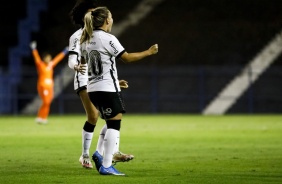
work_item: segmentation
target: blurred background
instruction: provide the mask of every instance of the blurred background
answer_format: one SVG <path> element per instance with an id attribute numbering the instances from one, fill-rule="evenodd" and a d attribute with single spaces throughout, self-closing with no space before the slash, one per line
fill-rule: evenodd
<path id="1" fill-rule="evenodd" d="M 114 25 L 112 32 L 117 37 L 128 52 L 143 51 L 155 43 L 159 43 L 159 53 L 133 64 L 125 64 L 117 60 L 119 78 L 129 81 L 129 88 L 122 91 L 128 113 L 180 113 L 203 114 L 229 114 L 282 113 L 282 33 L 282 0 L 276 0 L 118 0 L 101 0 L 100 5 L 106 5 L 113 13 Z M 68 45 L 69 37 L 79 28 L 72 24 L 69 14 L 76 1 L 72 0 L 22 0 L 17 2 L 11 1 L 6 1 L 1 4 L 0 65 L 0 114 L 35 114 L 40 104 L 36 91 L 37 73 L 29 46 L 32 40 L 37 40 L 39 52 L 49 51 L 52 55 L 56 55 Z M 74 114 L 85 113 L 79 98 L 73 90 L 73 71 L 68 68 L 66 56 L 55 69 L 55 98 L 52 104 L 50 114 Z"/>

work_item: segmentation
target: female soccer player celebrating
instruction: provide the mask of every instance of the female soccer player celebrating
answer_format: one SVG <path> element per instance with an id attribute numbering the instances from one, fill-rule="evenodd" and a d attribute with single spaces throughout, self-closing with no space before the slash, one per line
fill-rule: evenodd
<path id="1" fill-rule="evenodd" d="M 52 100 L 53 100 L 54 92 L 53 93 L 54 87 L 53 70 L 56 65 L 66 56 L 68 52 L 68 48 L 67 47 L 61 52 L 53 58 L 52 58 L 51 54 L 47 53 L 42 54 L 42 60 L 38 52 L 37 47 L 37 42 L 33 40 L 30 44 L 30 46 L 32 50 L 32 54 L 34 58 L 35 63 L 37 70 L 38 75 L 37 88 L 38 93 L 42 101 L 42 103 L 40 107 L 37 115 L 36 122 L 40 124 L 46 124 L 48 120 L 47 120 L 49 113 Z"/>
<path id="2" fill-rule="evenodd" d="M 92 102 L 99 110 L 103 119 L 105 119 L 107 126 L 104 142 L 104 156 L 102 164 L 98 172 L 103 175 L 125 175 L 115 169 L 112 165 L 112 154 L 121 125 L 122 115 L 125 111 L 124 103 L 121 95 L 121 91 L 116 67 L 115 58 L 119 58 L 125 62 L 133 62 L 154 54 L 158 53 L 158 45 L 156 44 L 150 47 L 149 49 L 142 52 L 131 53 L 127 53 L 116 37 L 114 35 L 110 34 L 113 23 L 112 14 L 106 7 L 99 7 L 92 11 L 87 13 L 86 14 L 84 20 L 85 25 L 80 39 L 82 56 L 88 63 L 88 73 L 89 81 L 87 91 Z"/>
<path id="3" fill-rule="evenodd" d="M 91 102 L 88 96 L 87 91 L 87 87 L 88 79 L 87 70 L 86 66 L 82 64 L 81 59 L 80 39 L 84 22 L 83 23 L 84 16 L 87 12 L 93 10 L 97 7 L 95 1 L 91 0 L 78 0 L 73 8 L 70 13 L 70 16 L 73 23 L 82 27 L 70 36 L 69 43 L 69 53 L 68 64 L 71 69 L 75 70 L 74 81 L 74 89 L 80 98 L 86 113 L 87 118 L 82 129 L 82 153 L 79 160 L 83 167 L 88 168 L 93 168 L 91 161 L 89 157 L 89 152 L 93 136 L 93 133 L 99 116 L 99 112 Z M 105 125 L 100 132 L 96 149 L 92 156 L 92 158 L 98 171 L 102 163 L 104 148 L 103 144 L 105 133 L 108 127 Z M 135 157 L 130 154 L 126 154 L 119 151 L 119 135 L 117 135 L 117 139 L 115 148 L 113 154 L 113 162 L 122 162 L 131 160 Z M 127 81 L 123 80 L 119 81 L 121 87 L 126 88 L 128 87 Z"/>

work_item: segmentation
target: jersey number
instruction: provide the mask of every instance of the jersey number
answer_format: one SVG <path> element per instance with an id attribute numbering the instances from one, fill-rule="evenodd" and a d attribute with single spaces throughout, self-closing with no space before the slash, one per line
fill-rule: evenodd
<path id="1" fill-rule="evenodd" d="M 89 76 L 100 76 L 103 72 L 101 57 L 100 53 L 98 51 L 94 50 L 89 53 L 89 58 L 87 58 L 88 62 L 88 70 Z"/>

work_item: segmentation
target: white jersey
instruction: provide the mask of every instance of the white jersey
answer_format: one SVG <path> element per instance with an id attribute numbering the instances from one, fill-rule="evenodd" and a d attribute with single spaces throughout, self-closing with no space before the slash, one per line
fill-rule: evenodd
<path id="1" fill-rule="evenodd" d="M 81 46 L 82 51 L 82 55 L 88 63 L 88 73 L 89 81 L 87 89 L 88 92 L 98 91 L 115 92 L 120 92 L 120 88 L 119 83 L 117 71 L 115 58 L 120 56 L 121 54 L 125 52 L 124 48 L 115 36 L 106 32 L 102 30 L 94 30 L 92 37 L 90 42 L 84 42 Z"/>
<path id="2" fill-rule="evenodd" d="M 76 65 L 80 64 L 81 57 L 81 53 L 80 38 L 82 33 L 82 29 L 79 29 L 70 37 L 69 42 L 69 53 L 68 64 L 71 69 L 74 69 L 74 65 Z M 88 81 L 87 70 L 84 75 L 80 73 L 76 71 L 75 70 L 74 83 L 74 90 L 76 90 L 81 87 L 86 86 L 87 86 Z"/>

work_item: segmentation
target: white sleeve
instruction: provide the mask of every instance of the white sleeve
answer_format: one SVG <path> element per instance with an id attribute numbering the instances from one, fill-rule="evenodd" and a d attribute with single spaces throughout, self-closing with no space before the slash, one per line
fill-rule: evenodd
<path id="1" fill-rule="evenodd" d="M 79 40 L 81 35 L 79 31 L 76 32 L 70 37 L 69 42 L 69 51 L 68 62 L 68 66 L 72 69 L 74 69 L 74 66 L 79 64 L 80 62 L 81 53 L 80 48 L 80 40 Z"/>
<path id="2" fill-rule="evenodd" d="M 105 45 L 107 50 L 108 50 L 108 51 L 112 56 L 116 57 L 125 50 L 124 49 L 124 48 L 116 37 L 112 35 L 111 40 Z"/>
<path id="3" fill-rule="evenodd" d="M 74 66 L 78 64 L 78 62 L 77 55 L 73 54 L 69 54 L 68 59 L 68 66 L 72 69 L 74 69 Z"/>

